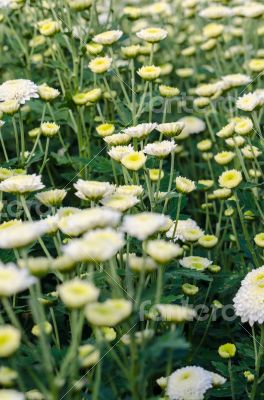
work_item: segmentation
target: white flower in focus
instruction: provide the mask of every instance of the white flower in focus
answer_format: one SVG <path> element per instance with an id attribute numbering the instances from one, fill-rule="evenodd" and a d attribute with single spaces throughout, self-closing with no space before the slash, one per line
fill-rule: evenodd
<path id="1" fill-rule="evenodd" d="M 264 298 L 264 265 L 262 267 L 255 269 L 248 273 L 242 282 L 240 287 L 233 301 L 234 302 L 235 314 L 241 318 L 242 323 L 248 322 L 252 327 L 254 323 L 263 324 L 264 320 L 264 310 L 263 306 Z"/>
<path id="2" fill-rule="evenodd" d="M 30 275 L 27 269 L 19 269 L 16 265 L 12 263 L 4 264 L 0 263 L 0 296 L 2 297 L 14 295 L 18 293 L 23 291 L 33 284 L 36 283 L 36 279 Z"/>
<path id="3" fill-rule="evenodd" d="M 131 153 L 134 152 L 134 149 L 132 145 L 127 145 L 129 146 L 115 146 L 111 148 L 108 152 L 109 156 L 113 159 L 118 162 L 120 162 L 122 158 L 126 155 Z"/>
<path id="4" fill-rule="evenodd" d="M 15 100 L 19 102 L 17 103 L 23 104 L 32 98 L 37 98 L 39 97 L 38 92 L 38 87 L 36 84 L 29 80 L 23 79 L 19 79 L 15 80 L 9 80 L 0 85 L 0 101 Z"/>
<path id="5" fill-rule="evenodd" d="M 190 366 L 188 367 L 180 368 L 174 372 L 168 377 L 167 388 L 167 394 L 170 400 L 203 400 L 205 394 L 208 389 L 212 388 L 212 378 L 211 373 L 200 367 L 194 366 Z"/>
<path id="6" fill-rule="evenodd" d="M 54 190 L 44 191 L 46 192 L 41 192 L 35 195 L 35 196 L 40 202 L 48 207 L 55 207 L 61 205 L 61 204 L 67 193 L 66 190 L 62 189 L 52 189 Z"/>
<path id="7" fill-rule="evenodd" d="M 96 301 L 99 295 L 99 289 L 95 287 L 92 283 L 87 281 L 81 280 L 78 278 L 62 283 L 57 289 L 60 297 L 63 303 L 69 308 L 73 309 L 82 307 L 89 303 Z"/>
<path id="8" fill-rule="evenodd" d="M 146 250 L 147 254 L 151 256 L 156 262 L 161 263 L 166 263 L 175 258 L 182 255 L 183 251 L 181 247 L 177 244 L 176 244 L 162 240 L 155 240 L 151 241 L 147 242 Z"/>
<path id="9" fill-rule="evenodd" d="M 129 135 L 132 138 L 142 139 L 149 135 L 157 126 L 157 124 L 155 123 L 143 123 L 135 126 L 134 126 L 124 129 L 124 133 Z"/>
<path id="10" fill-rule="evenodd" d="M 103 32 L 93 37 L 93 42 L 104 45 L 110 45 L 119 40 L 123 34 L 123 32 L 119 30 L 113 30 L 109 31 Z"/>
<path id="11" fill-rule="evenodd" d="M 143 194 L 144 190 L 142 186 L 140 185 L 120 185 L 122 186 L 118 186 L 115 193 L 120 194 L 136 196 L 140 196 Z"/>
<path id="12" fill-rule="evenodd" d="M 136 33 L 136 35 L 137 37 L 150 43 L 155 43 L 160 41 L 166 38 L 168 33 L 167 31 L 161 28 L 157 28 L 152 27 L 144 29 Z"/>
<path id="13" fill-rule="evenodd" d="M 100 74 L 104 73 L 110 69 L 112 62 L 112 58 L 110 58 L 106 56 L 107 57 L 97 57 L 93 59 L 89 62 L 88 66 L 92 72 L 93 72 L 96 74 Z"/>
<path id="14" fill-rule="evenodd" d="M 87 181 L 80 179 L 74 184 L 74 188 L 78 191 L 74 194 L 78 197 L 84 200 L 99 200 L 108 195 L 114 192 L 115 188 L 116 187 L 108 182 L 91 181 Z"/>
<path id="15" fill-rule="evenodd" d="M 0 183 L 0 191 L 11 193 L 17 193 L 24 194 L 30 192 L 36 191 L 41 189 L 45 187 L 44 186 L 41 180 L 41 176 L 34 174 L 30 175 L 18 175 L 12 176 Z"/>
<path id="16" fill-rule="evenodd" d="M 254 93 L 247 93 L 249 94 L 245 94 L 241 97 L 239 97 L 236 103 L 237 108 L 241 110 L 250 112 L 254 110 L 259 104 L 259 97 Z"/>
<path id="17" fill-rule="evenodd" d="M 125 232 L 129 235 L 135 237 L 139 240 L 144 240 L 158 231 L 167 226 L 168 222 L 169 222 L 169 218 L 164 215 L 155 213 L 147 212 L 134 215 L 128 215 L 124 217 L 123 223 L 121 228 L 123 232 Z"/>
<path id="18" fill-rule="evenodd" d="M 179 135 L 182 131 L 184 127 L 185 126 L 183 122 L 172 122 L 170 123 L 163 123 L 158 125 L 156 129 L 161 133 L 165 135 L 166 136 L 171 137 Z"/>
<path id="19" fill-rule="evenodd" d="M 172 141 L 164 140 L 164 141 L 152 143 L 147 144 L 144 148 L 144 153 L 150 155 L 155 156 L 159 158 L 163 158 L 167 156 L 173 152 L 176 148 L 176 146 L 177 146 L 173 140 Z"/>
<path id="20" fill-rule="evenodd" d="M 189 269 L 193 269 L 198 271 L 202 271 L 209 267 L 212 263 L 212 261 L 211 261 L 206 258 L 198 256 L 187 256 L 189 257 L 185 257 L 179 261 L 180 265 L 184 267 Z"/>

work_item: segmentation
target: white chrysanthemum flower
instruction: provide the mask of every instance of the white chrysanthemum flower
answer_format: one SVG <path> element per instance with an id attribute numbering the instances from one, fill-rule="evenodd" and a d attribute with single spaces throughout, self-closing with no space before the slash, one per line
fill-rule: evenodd
<path id="1" fill-rule="evenodd" d="M 49 207 L 54 207 L 60 205 L 62 205 L 61 204 L 67 193 L 65 189 L 54 189 L 47 191 L 38 193 L 35 197 L 43 204 Z"/>
<path id="2" fill-rule="evenodd" d="M 103 138 L 103 140 L 110 146 L 122 146 L 127 144 L 131 141 L 131 137 L 127 134 L 123 133 L 119 133 L 111 135 Z"/>
<path id="3" fill-rule="evenodd" d="M 196 222 L 195 221 L 191 219 L 186 219 L 188 220 L 179 220 L 177 223 L 177 225 L 174 240 L 178 240 L 185 241 L 187 240 L 185 236 L 186 231 L 190 231 L 192 229 L 200 229 Z M 169 238 L 173 238 L 173 235 L 175 227 L 175 221 L 172 226 L 170 228 L 166 235 Z"/>
<path id="4" fill-rule="evenodd" d="M 128 169 L 133 171 L 137 171 L 143 167 L 146 162 L 147 158 L 146 157 L 142 151 L 134 151 L 124 156 L 121 160 L 122 165 Z"/>
<path id="5" fill-rule="evenodd" d="M 226 381 L 226 378 L 225 378 L 219 374 L 212 372 L 207 371 L 211 374 L 212 382 L 213 386 L 216 387 L 223 385 Z"/>
<path id="6" fill-rule="evenodd" d="M 212 378 L 211 373 L 200 367 L 194 366 L 190 366 L 188 367 L 180 368 L 174 372 L 168 377 L 167 388 L 167 394 L 170 400 L 203 400 L 205 394 L 208 389 L 212 388 Z"/>
<path id="7" fill-rule="evenodd" d="M 181 256 L 183 252 L 183 249 L 177 244 L 169 242 L 167 242 L 163 240 L 153 240 L 148 242 L 146 247 L 146 251 L 156 262 L 161 263 L 166 263 L 173 259 L 174 258 Z"/>
<path id="8" fill-rule="evenodd" d="M 226 90 L 232 88 L 238 87 L 244 85 L 248 85 L 252 80 L 248 75 L 240 74 L 231 74 L 223 77 L 222 76 L 223 88 Z"/>
<path id="9" fill-rule="evenodd" d="M 231 189 L 232 189 L 238 186 L 241 182 L 243 178 L 241 172 L 235 169 L 231 169 L 233 170 L 227 170 L 223 172 L 220 176 L 218 180 L 220 186 L 224 188 Z"/>
<path id="10" fill-rule="evenodd" d="M 257 94 L 255 93 L 247 93 L 249 94 L 245 94 L 241 97 L 239 97 L 236 103 L 237 108 L 241 110 L 250 112 L 254 110 L 259 104 L 259 98 Z"/>
<path id="11" fill-rule="evenodd" d="M 99 288 L 95 287 L 93 283 L 79 279 L 80 278 L 74 278 L 73 280 L 65 282 L 57 288 L 59 295 L 63 303 L 69 308 L 75 309 L 76 308 L 80 308 L 84 306 L 89 303 L 96 301 L 99 295 Z"/>
<path id="12" fill-rule="evenodd" d="M 18 79 L 16 80 L 9 80 L 0 85 L 0 101 L 15 100 L 19 102 L 20 104 L 24 104 L 24 103 L 32 98 L 37 98 L 39 97 L 38 92 L 38 87 L 36 84 L 29 80 L 23 79 Z"/>
<path id="13" fill-rule="evenodd" d="M 236 136 L 227 138 L 225 141 L 225 142 L 228 146 L 232 148 L 239 147 L 243 146 L 243 145 L 245 142 L 245 138 L 239 135 Z"/>
<path id="14" fill-rule="evenodd" d="M 186 193 L 191 193 L 192 191 L 196 189 L 196 187 L 195 182 L 185 177 L 179 176 L 177 176 L 175 181 L 176 185 L 176 188 L 178 192 L 188 194 Z"/>
<path id="15" fill-rule="evenodd" d="M 155 156 L 159 158 L 163 158 L 175 151 L 176 147 L 177 146 L 173 140 L 172 141 L 164 140 L 165 141 L 151 143 L 147 144 L 144 148 L 144 153 L 150 155 Z"/>
<path id="16" fill-rule="evenodd" d="M 174 304 L 156 304 L 155 307 L 159 313 L 162 319 L 163 320 L 168 322 L 179 323 L 186 321 L 190 321 L 194 319 L 196 316 L 196 311 L 192 308 Z M 155 312 L 153 316 L 155 319 Z"/>
<path id="17" fill-rule="evenodd" d="M 245 157 L 246 158 L 252 160 L 253 160 L 258 157 L 262 154 L 261 150 L 257 147 L 255 146 L 247 145 L 241 149 L 241 151 Z"/>
<path id="18" fill-rule="evenodd" d="M 104 206 L 112 208 L 119 211 L 123 212 L 133 207 L 137 204 L 138 204 L 140 200 L 136 197 L 132 195 L 128 194 L 121 194 L 115 193 L 102 199 L 101 202 Z"/>
<path id="19" fill-rule="evenodd" d="M 122 158 L 126 155 L 131 153 L 134 152 L 134 149 L 132 145 L 131 144 L 127 146 L 116 146 L 111 148 L 108 152 L 109 156 L 116 161 L 120 162 Z"/>
<path id="20" fill-rule="evenodd" d="M 153 65 L 147 65 L 149 66 L 144 66 L 140 68 L 137 72 L 139 76 L 143 79 L 147 81 L 151 81 L 156 79 L 160 76 L 161 72 L 161 68 L 157 66 Z"/>
<path id="21" fill-rule="evenodd" d="M 87 305 L 85 309 L 85 314 L 87 319 L 90 324 L 97 326 L 107 326 L 111 327 L 116 325 L 126 318 L 131 314 L 132 310 L 132 303 L 124 299 L 109 299 L 102 303 L 95 303 Z"/>
<path id="22" fill-rule="evenodd" d="M 212 261 L 211 261 L 206 258 L 198 256 L 187 256 L 189 257 L 185 257 L 179 261 L 180 265 L 186 268 L 202 271 L 209 267 L 212 263 Z"/>
<path id="23" fill-rule="evenodd" d="M 6 264 L 0 263 L 0 297 L 7 296 L 11 296 L 23 291 L 36 282 L 36 279 L 30 275 L 27 269 L 19 269 L 15 264 L 11 263 Z"/>
<path id="24" fill-rule="evenodd" d="M 226 7 L 221 5 L 212 5 L 202 10 L 199 14 L 202 18 L 213 19 L 218 19 L 225 18 L 231 16 L 232 16 L 232 10 L 230 7 Z"/>
<path id="25" fill-rule="evenodd" d="M 63 248 L 65 255 L 66 255 L 75 261 L 99 262 L 108 260 L 112 258 L 124 245 L 123 233 L 117 232 L 111 228 L 107 228 L 105 229 L 97 229 L 86 234 L 84 236 L 82 239 L 74 239 L 67 245 Z"/>
<path id="26" fill-rule="evenodd" d="M 197 87 L 195 91 L 196 94 L 201 97 L 209 97 L 214 96 L 217 92 L 221 92 L 223 85 L 221 81 L 218 81 L 218 82 L 206 84 L 203 84 Z"/>
<path id="27" fill-rule="evenodd" d="M 44 186 L 41 180 L 41 176 L 34 174 L 30 175 L 18 175 L 12 176 L 7 179 L 6 179 L 0 183 L 0 191 L 11 193 L 18 193 L 22 194 L 39 190 L 43 188 L 44 188 Z"/>
<path id="28" fill-rule="evenodd" d="M 204 121 L 196 117 L 192 116 L 188 116 L 180 119 L 178 122 L 180 122 L 184 123 L 184 127 L 182 131 L 182 134 L 186 134 L 188 135 L 193 134 L 197 134 L 205 130 L 206 128 Z"/>
<path id="29" fill-rule="evenodd" d="M 129 254 L 128 257 L 128 263 L 129 267 L 133 272 L 140 273 L 144 271 L 146 273 L 150 273 L 156 270 L 158 266 L 156 262 L 150 257 L 145 256 L 143 257 L 136 256 L 135 254 Z"/>
<path id="30" fill-rule="evenodd" d="M 120 212 L 102 207 L 96 207 L 76 212 L 69 215 L 62 216 L 59 220 L 58 225 L 59 229 L 65 234 L 71 236 L 78 236 L 87 231 L 92 229 L 99 228 L 103 228 L 108 226 L 113 227 L 117 226 L 120 220 L 121 216 Z"/>
<path id="31" fill-rule="evenodd" d="M 163 123 L 158 125 L 156 129 L 161 133 L 165 135 L 165 136 L 172 137 L 179 135 L 182 131 L 184 127 L 185 126 L 183 122 L 172 122 L 170 123 Z"/>
<path id="32" fill-rule="evenodd" d="M 161 28 L 157 28 L 152 27 L 144 29 L 136 33 L 136 35 L 137 37 L 150 43 L 155 43 L 160 41 L 166 38 L 168 33 L 167 31 Z"/>
<path id="33" fill-rule="evenodd" d="M 25 400 L 25 397 L 23 393 L 16 391 L 18 390 L 10 389 L 0 389 L 0 396 L 1 400 Z"/>
<path id="34" fill-rule="evenodd" d="M 119 40 L 123 34 L 123 32 L 119 30 L 113 30 L 109 31 L 103 32 L 93 37 L 93 42 L 104 45 L 110 45 Z"/>
<path id="35" fill-rule="evenodd" d="M 185 231 L 185 239 L 190 242 L 194 242 L 201 238 L 204 234 L 204 232 L 198 227 L 196 228 L 187 228 Z"/>
<path id="36" fill-rule="evenodd" d="M 105 56 L 107 57 L 97 57 L 90 61 L 88 65 L 88 66 L 92 72 L 93 72 L 96 74 L 100 74 L 104 73 L 110 69 L 112 62 L 112 58 Z"/>
<path id="37" fill-rule="evenodd" d="M 114 192 L 115 188 L 116 187 L 108 182 L 91 181 L 87 181 L 80 179 L 74 184 L 74 188 L 77 189 L 76 196 L 84 200 L 99 200 L 108 195 Z"/>
<path id="38" fill-rule="evenodd" d="M 248 322 L 251 326 L 255 323 L 263 324 L 264 320 L 264 310 L 263 306 L 264 298 L 264 266 L 249 272 L 241 283 L 241 286 L 236 295 L 233 301 L 236 315 L 240 317 L 242 322 Z"/>
<path id="39" fill-rule="evenodd" d="M 155 213 L 147 212 L 138 214 L 134 215 L 129 215 L 125 216 L 121 229 L 129 235 L 135 237 L 139 240 L 144 240 L 156 232 L 165 227 L 166 227 L 170 219 L 164 215 Z"/>
<path id="40" fill-rule="evenodd" d="M 143 123 L 135 126 L 129 127 L 123 130 L 125 131 L 122 131 L 126 134 L 128 134 L 131 138 L 135 138 L 140 139 L 144 138 L 150 134 L 157 126 L 157 124 L 155 123 Z"/>
<path id="41" fill-rule="evenodd" d="M 140 185 L 120 185 L 122 186 L 118 186 L 115 193 L 120 194 L 125 194 L 135 196 L 140 196 L 143 194 L 144 190 L 142 186 Z"/>
<path id="42" fill-rule="evenodd" d="M 27 222 L 17 221 L 16 224 L 13 220 L 0 225 L 0 248 L 6 249 L 13 248 L 18 248 L 23 247 L 28 245 L 35 240 L 36 240 L 42 235 L 47 232 L 48 228 L 48 224 L 44 221 L 31 222 Z"/>

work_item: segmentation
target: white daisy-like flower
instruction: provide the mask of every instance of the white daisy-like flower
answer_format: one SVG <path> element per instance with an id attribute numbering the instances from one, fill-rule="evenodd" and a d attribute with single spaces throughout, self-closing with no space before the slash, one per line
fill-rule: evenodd
<path id="1" fill-rule="evenodd" d="M 231 8 L 220 5 L 212 5 L 200 11 L 199 15 L 203 18 L 212 19 L 218 19 L 225 18 L 231 16 L 232 16 L 233 13 Z"/>
<path id="2" fill-rule="evenodd" d="M 0 248 L 5 249 L 14 248 L 18 248 L 26 246 L 35 240 L 36 240 L 42 235 L 48 231 L 49 225 L 44 221 L 30 222 L 14 221 L 10 221 L 0 225 Z"/>
<path id="3" fill-rule="evenodd" d="M 74 184 L 74 188 L 77 189 L 76 196 L 84 200 L 99 200 L 108 195 L 114 192 L 115 188 L 116 187 L 108 182 L 91 181 L 87 181 L 80 179 Z"/>
<path id="4" fill-rule="evenodd" d="M 199 118 L 192 116 L 187 116 L 182 118 L 178 121 L 184 123 L 184 127 L 181 134 L 186 134 L 188 135 L 193 134 L 197 134 L 204 131 L 206 128 L 204 121 Z"/>
<path id="5" fill-rule="evenodd" d="M 23 291 L 36 282 L 36 278 L 30 275 L 27 269 L 22 269 L 18 268 L 15 264 L 9 263 L 5 265 L 0 262 L 0 296 L 11 296 Z"/>
<path id="6" fill-rule="evenodd" d="M 132 215 L 128 215 L 124 217 L 123 223 L 121 227 L 122 231 L 127 233 L 129 235 L 135 237 L 139 240 L 144 240 L 158 231 L 166 227 L 169 222 L 169 218 L 164 215 L 150 212 L 139 213 L 141 214 Z"/>
<path id="7" fill-rule="evenodd" d="M 17 79 L 15 80 L 9 80 L 0 85 L 0 101 L 15 100 L 19 102 L 20 104 L 24 104 L 24 103 L 32 98 L 37 98 L 39 97 L 38 92 L 38 86 L 33 82 L 29 80 L 23 79 Z"/>
<path id="8" fill-rule="evenodd" d="M 259 104 L 259 98 L 257 94 L 255 93 L 247 93 L 249 94 L 245 94 L 241 97 L 239 97 L 236 103 L 237 108 L 241 110 L 250 112 L 254 110 Z"/>
<path id="9" fill-rule="evenodd" d="M 123 34 L 123 32 L 119 30 L 113 30 L 109 31 L 103 32 L 93 37 L 93 42 L 104 45 L 110 45 L 119 40 Z"/>
<path id="10" fill-rule="evenodd" d="M 80 210 L 79 212 L 73 213 L 69 215 L 63 216 L 59 218 L 58 225 L 59 229 L 65 234 L 71 236 L 78 236 L 87 231 L 96 228 L 113 227 L 117 226 L 121 218 L 121 214 L 117 211 L 104 207 L 97 207 L 84 210 Z"/>
<path id="11" fill-rule="evenodd" d="M 206 258 L 198 256 L 187 256 L 189 257 L 185 257 L 179 261 L 180 265 L 186 268 L 195 270 L 202 271 L 209 267 L 212 263 L 212 261 L 211 261 Z"/>
<path id="12" fill-rule="evenodd" d="M 173 122 L 169 123 L 163 123 L 158 125 L 156 129 L 161 133 L 167 136 L 171 137 L 179 135 L 182 131 L 184 127 L 184 123 L 182 122 Z"/>
<path id="13" fill-rule="evenodd" d="M 69 244 L 65 246 L 63 250 L 65 255 L 77 262 L 79 261 L 96 262 L 102 262 L 111 259 L 124 245 L 124 240 L 122 232 L 118 232 L 111 228 L 107 228 L 105 229 L 97 229 L 93 231 L 86 233 L 82 239 L 73 239 Z"/>
<path id="14" fill-rule="evenodd" d="M 0 191 L 11 193 L 18 193 L 22 194 L 39 190 L 43 188 L 44 188 L 44 186 L 41 180 L 41 176 L 34 174 L 30 175 L 18 175 L 12 176 L 7 179 L 6 179 L 0 183 Z"/>
<path id="15" fill-rule="evenodd" d="M 133 207 L 137 204 L 138 204 L 140 200 L 136 197 L 132 195 L 128 194 L 121 194 L 115 193 L 111 195 L 106 197 L 101 200 L 101 203 L 107 207 L 123 212 Z"/>
<path id="16" fill-rule="evenodd" d="M 144 190 L 142 186 L 140 185 L 120 185 L 122 186 L 118 186 L 115 193 L 120 194 L 125 194 L 135 196 L 140 196 L 143 194 Z"/>
<path id="17" fill-rule="evenodd" d="M 212 377 L 210 373 L 201 367 L 193 366 L 181 368 L 174 372 L 168 377 L 167 388 L 167 394 L 170 400 L 203 400 L 205 395 L 206 391 L 212 388 Z"/>
<path id="18" fill-rule="evenodd" d="M 120 162 L 122 158 L 126 155 L 131 153 L 134 152 L 134 149 L 132 145 L 130 144 L 126 146 L 116 146 L 111 148 L 108 152 L 109 156 L 116 161 Z"/>
<path id="19" fill-rule="evenodd" d="M 172 141 L 164 140 L 164 141 L 152 143 L 147 144 L 144 148 L 144 153 L 150 155 L 155 156 L 161 158 L 165 157 L 172 153 L 176 149 L 176 145 L 177 146 L 173 140 Z"/>
<path id="20" fill-rule="evenodd" d="M 252 80 L 250 76 L 242 74 L 231 74 L 223 77 L 222 78 L 223 88 L 226 90 L 232 88 L 238 87 L 244 85 L 248 85 Z"/>
<path id="21" fill-rule="evenodd" d="M 136 33 L 136 35 L 137 37 L 150 43 L 155 43 L 160 41 L 166 38 L 168 34 L 169 33 L 165 30 L 161 28 L 150 27 L 150 28 L 143 29 Z"/>
<path id="22" fill-rule="evenodd" d="M 200 229 L 196 222 L 195 221 L 191 219 L 186 219 L 188 220 L 179 220 L 177 223 L 177 225 L 174 239 L 175 241 L 179 240 L 183 241 L 183 242 L 187 240 L 186 235 L 185 237 L 186 231 L 188 232 L 193 229 Z M 173 237 L 175 222 L 174 223 L 170 228 L 166 235 L 168 238 L 173 238 Z"/>
<path id="23" fill-rule="evenodd" d="M 157 126 L 157 124 L 155 123 L 143 123 L 135 126 L 129 127 L 125 129 L 124 130 L 123 132 L 128 135 L 132 138 L 142 139 L 149 135 Z"/>
<path id="24" fill-rule="evenodd" d="M 264 298 L 264 266 L 263 266 L 250 272 L 249 272 L 241 283 L 241 286 L 236 295 L 233 301 L 234 303 L 235 314 L 240 317 L 242 322 L 248 322 L 251 326 L 255 323 L 262 324 L 264 321 L 264 310 L 263 306 Z"/>

